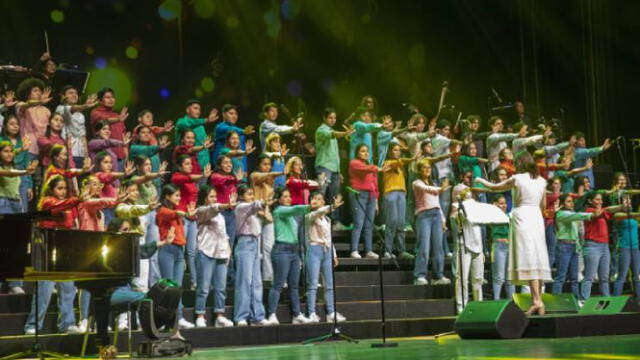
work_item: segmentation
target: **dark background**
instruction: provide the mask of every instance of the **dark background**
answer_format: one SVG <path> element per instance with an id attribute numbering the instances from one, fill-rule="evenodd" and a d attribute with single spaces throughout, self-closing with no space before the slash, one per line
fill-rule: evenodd
<path id="1" fill-rule="evenodd" d="M 562 1 L 506 0 L 499 1 L 297 0 L 179 0 L 147 1 L 101 0 L 93 1 L 0 1 L 3 24 L 0 33 L 0 57 L 4 62 L 32 66 L 45 49 L 43 31 L 47 29 L 52 53 L 58 63 L 72 64 L 91 72 L 88 92 L 107 86 L 115 88 L 119 106 L 127 104 L 133 116 L 144 107 L 155 111 L 157 122 L 181 116 L 186 98 L 199 97 L 205 105 L 205 111 L 228 102 L 240 105 L 240 124 L 256 123 L 260 106 L 267 100 L 287 104 L 293 112 L 304 111 L 307 115 L 305 130 L 311 135 L 318 123 L 324 106 L 336 106 L 340 118 L 347 117 L 365 94 L 375 95 L 379 103 L 378 113 L 391 113 L 397 120 L 406 118 L 401 102 L 415 103 L 425 113 L 434 114 L 443 80 L 449 82 L 451 90 L 446 100 L 464 114 L 479 113 L 485 121 L 494 102 L 490 88 L 497 89 L 505 104 L 522 98 L 530 115 L 562 118 L 567 131 L 583 130 L 590 146 L 600 144 L 605 137 L 640 137 L 635 116 L 635 98 L 640 91 L 638 80 L 640 52 L 638 46 L 640 2 L 572 0 Z M 620 170 L 618 155 L 614 147 L 601 160 Z M 126 56 L 127 46 L 137 49 L 137 58 Z"/>

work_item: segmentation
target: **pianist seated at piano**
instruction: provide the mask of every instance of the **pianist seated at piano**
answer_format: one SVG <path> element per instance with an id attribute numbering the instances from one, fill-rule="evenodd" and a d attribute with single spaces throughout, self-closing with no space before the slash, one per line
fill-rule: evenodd
<path id="1" fill-rule="evenodd" d="M 77 205 L 82 201 L 77 197 L 69 197 L 66 180 L 61 175 L 53 175 L 44 185 L 37 207 L 39 211 L 50 211 L 54 215 L 58 215 L 58 218 L 40 221 L 39 227 L 47 229 L 78 229 Z M 57 326 L 60 333 L 80 333 L 80 329 L 75 324 L 75 316 L 73 308 L 73 302 L 76 290 L 73 282 L 69 281 L 58 282 L 48 281 L 38 281 L 38 307 L 37 322 L 38 330 L 42 329 L 45 315 L 50 301 L 54 286 L 58 286 L 58 303 L 59 313 Z M 31 309 L 24 327 L 25 334 L 35 334 L 36 319 L 35 308 L 36 295 L 32 299 Z"/>

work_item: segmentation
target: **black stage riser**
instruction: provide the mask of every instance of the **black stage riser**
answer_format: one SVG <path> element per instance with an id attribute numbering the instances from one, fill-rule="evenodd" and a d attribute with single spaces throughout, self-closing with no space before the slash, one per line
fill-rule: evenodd
<path id="1" fill-rule="evenodd" d="M 530 323 L 522 337 L 529 338 L 559 338 L 615 335 L 640 334 L 640 313 L 620 313 L 622 314 L 604 315 L 569 315 L 535 316 L 530 318 Z"/>

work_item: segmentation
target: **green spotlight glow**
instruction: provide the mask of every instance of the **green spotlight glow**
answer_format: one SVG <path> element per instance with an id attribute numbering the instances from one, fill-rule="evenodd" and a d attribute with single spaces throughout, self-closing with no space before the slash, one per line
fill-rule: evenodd
<path id="1" fill-rule="evenodd" d="M 206 92 L 211 92 L 214 90 L 215 86 L 214 80 L 210 77 L 206 77 L 201 80 L 201 88 Z"/>
<path id="2" fill-rule="evenodd" d="M 237 17 L 235 16 L 229 16 L 226 21 L 226 25 L 230 28 L 232 29 L 236 29 L 238 27 L 239 23 L 239 21 Z"/>
<path id="3" fill-rule="evenodd" d="M 125 51 L 125 55 L 130 59 L 137 59 L 138 57 L 138 49 L 133 46 L 128 46 Z"/>
<path id="4" fill-rule="evenodd" d="M 51 11 L 50 16 L 52 21 L 56 23 L 62 23 L 64 20 L 64 12 L 56 9 L 56 10 Z"/>
<path id="5" fill-rule="evenodd" d="M 132 96 L 132 84 L 127 74 L 121 69 L 113 67 L 110 65 L 100 69 L 94 69 L 90 71 L 91 75 L 87 87 L 87 93 L 94 93 L 106 86 L 113 88 L 115 92 L 117 100 L 117 107 L 119 108 L 128 104 Z"/>
<path id="6" fill-rule="evenodd" d="M 193 7 L 194 11 L 198 17 L 205 18 L 210 18 L 213 16 L 215 9 L 215 5 L 213 0 L 195 0 L 193 3 Z"/>
<path id="7" fill-rule="evenodd" d="M 204 95 L 204 93 L 202 89 L 199 88 L 195 90 L 194 95 L 198 98 L 202 98 Z"/>

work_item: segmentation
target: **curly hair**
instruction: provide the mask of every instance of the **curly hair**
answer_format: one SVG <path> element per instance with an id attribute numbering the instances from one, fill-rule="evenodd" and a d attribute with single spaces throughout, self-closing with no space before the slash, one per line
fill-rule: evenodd
<path id="1" fill-rule="evenodd" d="M 27 101 L 30 94 L 33 88 L 38 88 L 43 92 L 46 85 L 43 81 L 37 78 L 28 78 L 24 80 L 18 85 L 17 90 L 18 99 L 22 101 Z"/>

